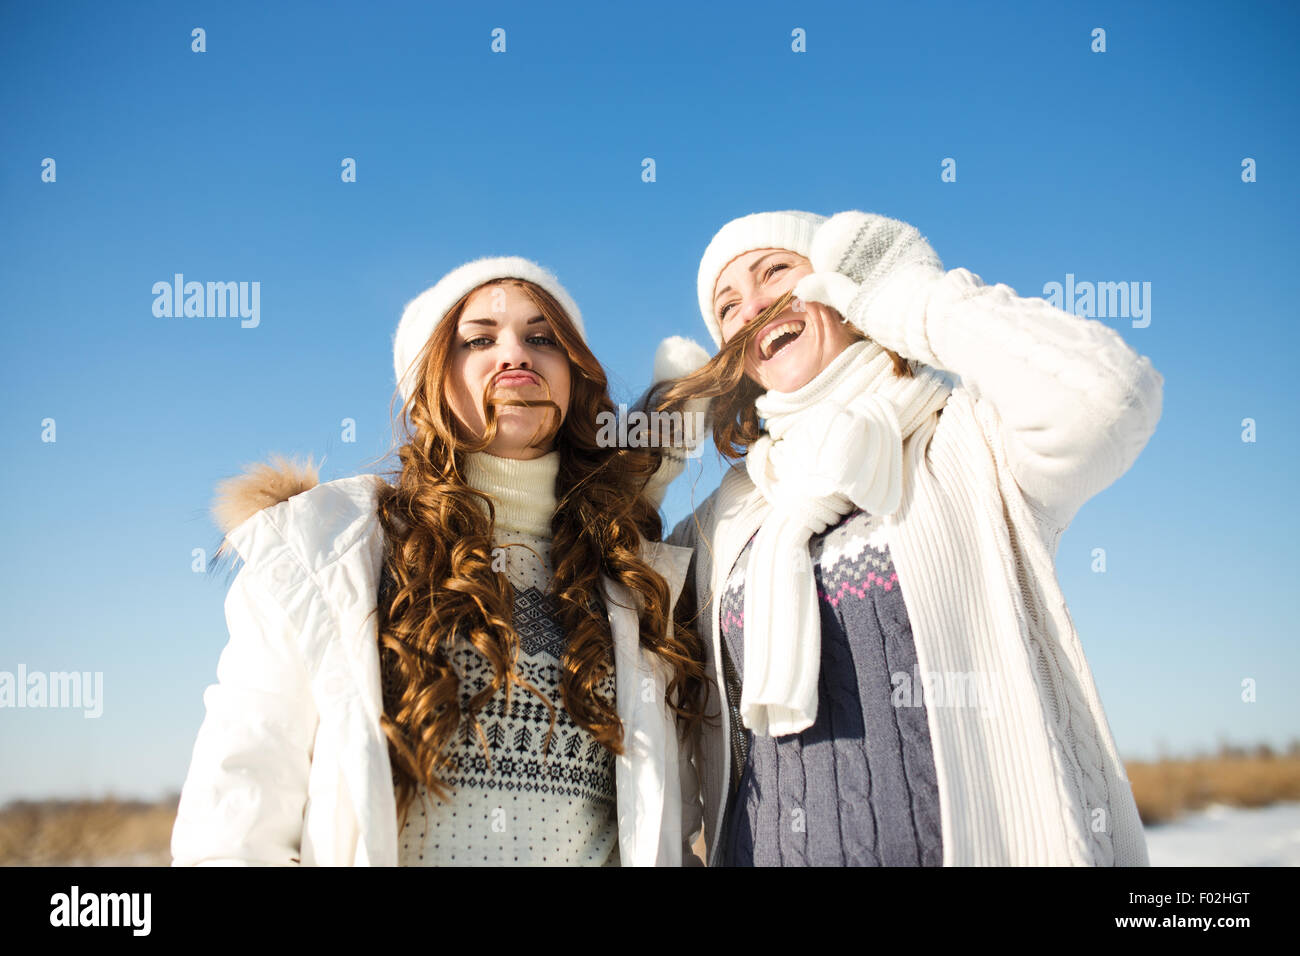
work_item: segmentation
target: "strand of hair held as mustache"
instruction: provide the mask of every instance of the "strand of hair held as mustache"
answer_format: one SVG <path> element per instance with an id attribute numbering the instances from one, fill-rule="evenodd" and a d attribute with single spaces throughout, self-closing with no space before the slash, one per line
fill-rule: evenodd
<path id="1" fill-rule="evenodd" d="M 503 375 L 520 371 L 516 369 L 506 369 L 495 374 L 483 396 L 484 434 L 479 442 L 471 443 L 475 446 L 466 450 L 480 451 L 487 447 L 495 437 L 498 429 L 497 407 L 551 408 L 554 414 L 546 417 L 539 425 L 530 439 L 530 447 L 539 447 L 556 436 L 561 426 L 563 413 L 559 406 L 550 396 L 550 387 L 544 376 L 532 368 L 526 370 L 537 377 L 539 383 L 546 393 L 546 397 L 535 399 L 498 395 L 497 379 Z"/>
<path id="2" fill-rule="evenodd" d="M 744 373 L 745 358 L 750 346 L 765 330 L 767 325 L 797 300 L 792 290 L 788 290 L 763 310 L 723 344 L 718 353 L 697 371 L 679 379 L 666 381 L 655 387 L 655 394 L 660 396 L 654 404 L 659 412 L 680 411 L 688 399 L 713 398 L 731 391 Z M 889 356 L 898 375 L 909 377 L 913 375 L 911 368 L 902 356 L 890 349 L 883 349 Z M 865 334 L 845 321 L 845 325 L 849 328 L 854 339 L 870 339 Z"/>

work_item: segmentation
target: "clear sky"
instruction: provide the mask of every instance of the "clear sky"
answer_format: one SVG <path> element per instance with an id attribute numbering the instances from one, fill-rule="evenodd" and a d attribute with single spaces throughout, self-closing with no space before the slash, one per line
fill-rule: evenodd
<path id="1" fill-rule="evenodd" d="M 351 475 L 389 447 L 393 332 L 404 304 L 454 266 L 482 255 L 522 254 L 553 268 L 582 307 L 592 347 L 611 374 L 616 400 L 631 401 L 647 383 L 656 343 L 674 333 L 709 341 L 695 302 L 698 259 L 715 230 L 734 216 L 767 209 L 868 210 L 913 222 L 945 261 L 1032 296 L 1065 279 L 1151 283 L 1149 325 L 1102 317 L 1165 376 L 1163 420 L 1134 468 L 1082 509 L 1060 544 L 1059 576 L 1122 754 L 1129 758 L 1300 737 L 1295 611 L 1297 416 L 1295 392 L 1297 208 L 1297 8 L 1291 3 L 738 4 L 518 4 L 8 3 L 0 7 L 0 388 L 2 670 L 103 672 L 103 712 L 0 708 L 0 796 L 157 795 L 182 784 L 225 632 L 225 577 L 193 573 L 193 548 L 213 550 L 220 537 L 207 512 L 215 482 L 274 452 L 324 457 L 324 480 Z M 152 286 L 179 273 L 192 280 L 260 282 L 260 320 L 155 317 Z M 674 523 L 717 484 L 712 461 L 673 487 L 664 512 Z M 356 160 L 357 182 L 340 181 L 344 158 Z M 206 30 L 206 53 L 191 51 L 193 28 Z M 1107 550 L 1106 573 L 1090 570 L 1096 547 Z M 1255 160 L 1257 182 L 1242 182 L 1244 158 Z M 791 50 L 795 28 L 806 31 L 806 53 Z M 956 182 L 940 179 L 946 158 L 956 160 Z M 496 27 L 505 29 L 505 53 L 490 49 Z M 1256 441 L 1242 442 L 1244 418 L 1255 420 Z M 41 180 L 44 159 L 55 160 L 55 182 Z M 356 420 L 356 441 L 344 441 L 343 419 Z"/>

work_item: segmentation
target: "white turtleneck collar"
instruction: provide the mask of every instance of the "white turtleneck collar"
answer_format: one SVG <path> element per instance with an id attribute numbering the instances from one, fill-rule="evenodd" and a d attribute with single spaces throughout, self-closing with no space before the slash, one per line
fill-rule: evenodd
<path id="1" fill-rule="evenodd" d="M 553 451 L 534 459 L 520 460 L 500 457 L 481 452 L 465 455 L 465 479 L 470 486 L 490 496 L 495 503 L 496 529 L 518 531 L 544 538 L 551 537 L 551 522 L 557 506 L 556 485 L 560 462 L 560 452 Z"/>

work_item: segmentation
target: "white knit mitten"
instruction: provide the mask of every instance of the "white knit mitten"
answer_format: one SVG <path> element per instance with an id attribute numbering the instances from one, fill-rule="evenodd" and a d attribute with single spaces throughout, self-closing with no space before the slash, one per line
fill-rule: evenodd
<path id="1" fill-rule="evenodd" d="M 877 292 L 886 285 L 888 279 L 901 271 L 913 276 L 923 272 L 927 277 L 939 278 L 944 274 L 942 262 L 916 228 L 905 222 L 855 210 L 837 213 L 819 226 L 814 236 L 809 258 L 814 271 L 796 284 L 794 294 L 805 302 L 818 302 L 834 308 L 845 320 L 857 323 L 860 316 L 869 310 Z"/>
<path id="2" fill-rule="evenodd" d="M 647 496 L 657 507 L 661 504 L 669 485 L 684 471 L 686 459 L 702 453 L 704 437 L 708 434 L 708 415 L 711 399 L 704 398 L 687 400 L 682 412 L 683 431 L 677 438 L 679 443 L 666 450 L 660 468 L 650 479 L 645 490 Z M 702 346 L 690 339 L 679 336 L 672 336 L 663 340 L 657 348 L 652 373 L 651 390 L 660 383 L 688 375 L 707 364 L 710 357 Z M 634 406 L 644 411 L 649 394 L 648 390 Z"/>
<path id="3" fill-rule="evenodd" d="M 662 341 L 656 351 L 652 375 L 652 387 L 668 380 L 682 378 L 702 368 L 710 359 L 708 352 L 693 340 L 680 336 L 670 336 Z M 705 423 L 712 401 L 709 397 L 687 400 L 683 410 L 684 421 L 695 423 Z M 699 447 L 707 430 L 705 426 L 687 428 L 687 442 L 683 450 L 692 455 Z"/>
<path id="4" fill-rule="evenodd" d="M 698 370 L 708 362 L 710 357 L 708 352 L 696 342 L 683 336 L 671 336 L 662 340 L 655 353 L 652 375 L 652 385 L 671 379 L 681 378 Z"/>

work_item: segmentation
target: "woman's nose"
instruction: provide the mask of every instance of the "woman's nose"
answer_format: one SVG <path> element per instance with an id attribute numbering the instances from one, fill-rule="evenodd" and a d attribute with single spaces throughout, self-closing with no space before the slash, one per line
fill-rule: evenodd
<path id="1" fill-rule="evenodd" d="M 498 367 L 502 369 L 513 367 L 527 367 L 529 363 L 529 353 L 523 342 L 511 337 L 501 339 L 497 359 Z"/>
<path id="2" fill-rule="evenodd" d="M 742 327 L 751 321 L 776 300 L 773 296 L 756 296 L 749 299 L 742 305 L 739 316 L 742 323 Z"/>

